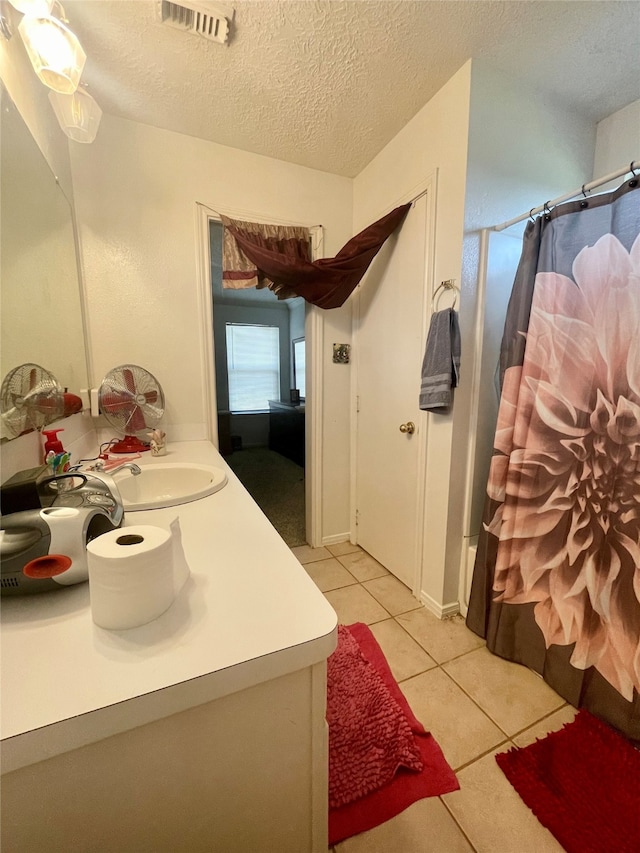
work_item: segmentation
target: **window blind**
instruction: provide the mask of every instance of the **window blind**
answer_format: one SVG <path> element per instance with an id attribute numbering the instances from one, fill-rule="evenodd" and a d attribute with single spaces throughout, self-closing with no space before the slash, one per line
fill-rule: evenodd
<path id="1" fill-rule="evenodd" d="M 232 412 L 242 412 L 268 410 L 269 399 L 279 400 L 280 396 L 280 352 L 279 329 L 275 326 L 226 323 L 227 360 L 229 391 L 229 407 Z"/>

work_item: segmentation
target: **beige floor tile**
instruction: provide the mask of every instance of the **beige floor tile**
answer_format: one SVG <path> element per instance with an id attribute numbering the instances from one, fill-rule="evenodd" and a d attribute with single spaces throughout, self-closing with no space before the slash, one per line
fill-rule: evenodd
<path id="1" fill-rule="evenodd" d="M 304 545 L 295 547 L 290 550 L 302 565 L 312 562 L 331 558 L 331 554 L 326 547 L 313 548 L 308 545 Z"/>
<path id="2" fill-rule="evenodd" d="M 305 564 L 305 569 L 321 591 L 325 592 L 331 590 L 357 583 L 356 579 L 334 558 L 327 559 Z"/>
<path id="3" fill-rule="evenodd" d="M 440 746 L 446 759 L 454 770 L 478 757 L 506 740 L 505 735 L 441 668 L 436 668 L 402 682 L 400 687 L 415 715 L 433 735 Z"/>
<path id="4" fill-rule="evenodd" d="M 389 574 L 385 568 L 371 556 L 360 549 L 358 552 L 346 554 L 339 557 L 340 562 L 361 582 L 369 580 Z"/>
<path id="5" fill-rule="evenodd" d="M 557 694 L 537 675 L 524 666 L 507 661 L 492 654 L 485 648 L 479 648 L 445 664 L 443 668 L 509 736 L 519 732 L 565 704 L 564 700 Z"/>
<path id="6" fill-rule="evenodd" d="M 538 722 L 520 734 L 512 738 L 513 742 L 518 746 L 523 747 L 532 743 L 537 739 L 543 738 L 550 732 L 559 730 L 567 723 L 572 722 L 577 713 L 577 709 L 570 705 L 566 705 Z"/>
<path id="7" fill-rule="evenodd" d="M 332 555 L 336 557 L 352 553 L 363 553 L 360 547 L 349 542 L 344 542 L 326 546 Z"/>
<path id="8" fill-rule="evenodd" d="M 436 666 L 435 662 L 404 630 L 394 619 L 388 619 L 371 626 L 371 631 L 382 649 L 394 677 L 398 681 L 402 681 Z"/>
<path id="9" fill-rule="evenodd" d="M 423 607 L 419 609 L 398 617 L 399 622 L 425 649 L 438 663 L 443 663 L 453 658 L 484 645 L 484 641 L 466 627 L 464 620 L 461 616 L 457 616 L 441 620 Z"/>
<path id="10" fill-rule="evenodd" d="M 373 829 L 348 839 L 335 846 L 335 853 L 472 853 L 472 848 L 439 798 L 432 797 L 420 800 L 395 817 Z"/>
<path id="11" fill-rule="evenodd" d="M 325 592 L 325 596 L 336 611 L 340 624 L 347 625 L 357 622 L 362 622 L 366 624 L 370 624 L 390 618 L 388 612 L 359 584 Z"/>
<path id="12" fill-rule="evenodd" d="M 541 825 L 521 799 L 495 762 L 494 754 L 488 754 L 457 773 L 460 790 L 443 795 L 442 799 L 478 853 L 562 853 L 563 849 L 547 829 Z M 506 746 L 496 751 L 506 751 Z"/>
<path id="13" fill-rule="evenodd" d="M 408 588 L 397 578 L 390 574 L 373 580 L 364 582 L 363 585 L 393 616 L 420 608 L 422 604 L 416 599 Z"/>

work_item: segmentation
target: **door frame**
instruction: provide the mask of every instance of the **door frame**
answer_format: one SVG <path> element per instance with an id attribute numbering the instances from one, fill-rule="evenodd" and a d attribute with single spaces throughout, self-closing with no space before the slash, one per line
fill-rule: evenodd
<path id="1" fill-rule="evenodd" d="M 421 318 L 421 337 L 425 340 L 432 311 L 431 304 L 434 291 L 435 264 L 437 174 L 436 169 L 376 216 L 371 218 L 376 220 L 400 205 L 415 201 L 422 196 L 426 195 L 425 256 Z M 416 520 L 415 569 L 412 585 L 412 593 L 421 601 L 422 577 L 424 562 L 424 522 L 426 502 L 428 432 L 429 425 L 428 412 L 419 411 L 415 438 L 417 447 Z M 358 545 L 357 499 L 358 495 L 357 470 L 358 434 L 358 389 L 360 365 L 359 360 L 358 334 L 360 326 L 360 312 L 361 304 L 359 284 L 354 295 L 352 325 L 353 353 L 351 384 L 351 469 L 350 514 L 351 542 Z M 416 401 L 420 393 L 416 387 Z"/>
<path id="2" fill-rule="evenodd" d="M 322 346 L 324 323 L 321 309 L 307 303 L 305 314 L 306 371 L 305 428 L 305 520 L 307 542 L 313 547 L 319 547 L 322 539 L 322 473 L 321 458 L 323 434 L 323 400 L 322 389 L 323 379 Z M 214 310 L 210 278 L 211 261 L 210 254 L 209 224 L 211 220 L 221 222 L 220 212 L 206 204 L 196 201 L 196 271 L 198 311 L 201 320 L 200 333 L 201 343 L 201 369 L 204 380 L 204 412 L 207 437 L 218 449 L 217 398 L 215 375 L 213 317 Z M 301 223 L 282 220 L 265 213 L 225 208 L 224 215 L 256 222 L 300 226 Z M 324 233 L 321 225 L 306 226 L 311 232 L 313 258 L 322 257 Z"/>

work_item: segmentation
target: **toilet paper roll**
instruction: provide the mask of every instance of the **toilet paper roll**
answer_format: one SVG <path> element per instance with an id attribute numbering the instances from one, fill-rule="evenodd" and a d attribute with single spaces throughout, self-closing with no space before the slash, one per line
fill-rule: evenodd
<path id="1" fill-rule="evenodd" d="M 87 547 L 89 581 L 92 617 L 94 622 L 101 627 L 116 630 L 138 627 L 157 618 L 169 608 L 189 575 L 189 570 L 182 547 L 179 522 L 176 518 L 168 529 L 147 525 L 131 526 L 112 531 L 93 540 Z"/>

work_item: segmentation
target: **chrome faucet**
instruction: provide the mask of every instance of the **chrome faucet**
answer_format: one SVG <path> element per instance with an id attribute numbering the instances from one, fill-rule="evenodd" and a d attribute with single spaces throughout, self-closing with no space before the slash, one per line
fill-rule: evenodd
<path id="1" fill-rule="evenodd" d="M 104 461 L 101 461 L 92 466 L 90 466 L 88 470 L 111 475 L 125 469 L 130 470 L 134 476 L 141 474 L 141 469 L 136 463 L 124 461 L 123 462 L 107 469 L 105 467 Z"/>
<path id="2" fill-rule="evenodd" d="M 134 476 L 141 474 L 141 468 L 136 464 L 132 462 L 123 462 L 123 463 L 114 467 L 109 469 L 107 473 L 112 475 L 122 470 L 127 469 L 131 471 Z"/>

